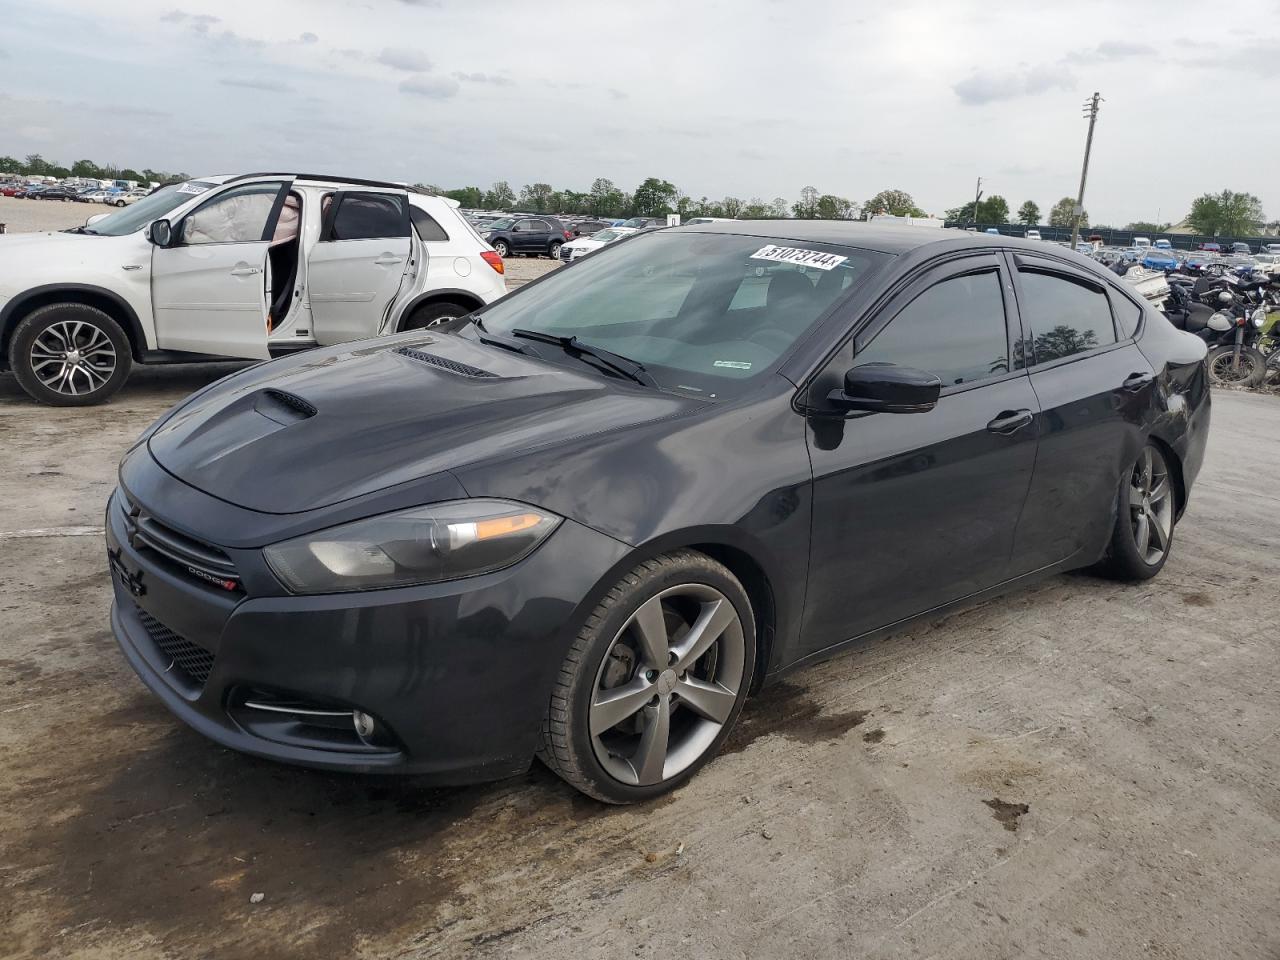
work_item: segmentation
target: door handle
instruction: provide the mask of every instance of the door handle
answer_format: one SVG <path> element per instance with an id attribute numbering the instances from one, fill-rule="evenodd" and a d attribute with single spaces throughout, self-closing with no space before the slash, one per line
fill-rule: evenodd
<path id="1" fill-rule="evenodd" d="M 401 257 L 388 254 L 385 254 L 375 259 L 374 263 L 380 265 L 393 265 L 401 262 L 403 258 Z"/>
<path id="2" fill-rule="evenodd" d="M 1021 409 L 1012 411 L 1003 411 L 994 419 L 987 424 L 986 429 L 991 432 L 1003 435 L 1011 435 L 1033 422 L 1034 416 L 1030 409 Z"/>
<path id="3" fill-rule="evenodd" d="M 230 270 L 230 275 L 238 277 L 245 276 L 250 276 L 258 274 L 262 272 L 260 268 L 250 266 L 246 264 L 241 264 Z"/>
<path id="4" fill-rule="evenodd" d="M 1154 374 L 1150 373 L 1132 373 L 1123 381 L 1122 386 L 1126 391 L 1132 392 L 1136 392 L 1151 384 L 1154 380 Z"/>

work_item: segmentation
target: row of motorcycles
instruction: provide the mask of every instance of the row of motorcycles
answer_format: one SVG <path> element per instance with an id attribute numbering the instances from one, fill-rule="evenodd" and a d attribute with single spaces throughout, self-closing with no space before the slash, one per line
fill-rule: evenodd
<path id="1" fill-rule="evenodd" d="M 1280 276 L 1243 275 L 1224 265 L 1215 265 L 1195 275 L 1181 272 L 1168 273 L 1169 293 L 1162 307 L 1164 313 L 1175 326 L 1201 337 L 1209 345 L 1208 370 L 1213 381 L 1253 387 L 1259 386 L 1266 380 L 1269 370 L 1280 371 L 1280 331 L 1267 315 L 1273 311 L 1280 321 Z"/>

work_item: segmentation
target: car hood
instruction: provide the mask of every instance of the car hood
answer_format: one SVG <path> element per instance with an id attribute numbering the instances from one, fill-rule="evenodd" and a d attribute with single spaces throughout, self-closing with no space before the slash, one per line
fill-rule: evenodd
<path id="1" fill-rule="evenodd" d="M 164 421 L 147 440 L 151 454 L 164 469 L 186 483 L 220 499 L 264 513 L 301 513 L 432 476 L 453 468 L 522 455 L 530 451 L 689 412 L 702 407 L 699 402 L 484 345 L 459 336 L 416 333 L 318 350 L 248 369 L 193 397 Z"/>

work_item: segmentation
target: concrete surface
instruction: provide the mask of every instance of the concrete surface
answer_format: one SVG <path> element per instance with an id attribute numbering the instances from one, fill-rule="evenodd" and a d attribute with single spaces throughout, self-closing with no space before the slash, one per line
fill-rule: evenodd
<path id="1" fill-rule="evenodd" d="M 319 774 L 246 758 L 216 747 L 175 722 L 124 665 L 108 632 L 108 580 L 98 528 L 119 455 L 149 420 L 220 368 L 143 370 L 109 406 L 80 412 L 32 407 L 0 376 L 0 503 L 0 753 L 0 955 L 7 957 L 506 958 L 648 957 L 1273 958 L 1280 954 L 1280 658 L 1276 637 L 1280 600 L 1280 400 L 1220 392 L 1207 462 L 1164 573 L 1149 585 L 1120 586 L 1072 574 L 797 675 L 748 704 L 730 749 L 671 799 L 642 808 L 610 809 L 579 797 L 538 767 L 514 781 L 470 789 L 428 790 L 414 782 Z"/>

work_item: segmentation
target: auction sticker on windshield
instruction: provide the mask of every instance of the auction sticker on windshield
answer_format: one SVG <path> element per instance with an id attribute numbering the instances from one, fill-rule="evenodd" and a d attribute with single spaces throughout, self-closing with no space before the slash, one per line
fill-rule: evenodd
<path id="1" fill-rule="evenodd" d="M 210 186 L 206 184 L 195 182 L 186 182 L 177 188 L 177 192 L 181 194 L 199 195 L 209 190 Z"/>
<path id="2" fill-rule="evenodd" d="M 819 251 L 773 245 L 766 245 L 752 254 L 751 258 L 791 264 L 825 270 L 831 270 L 848 259 L 844 256 Z"/>

